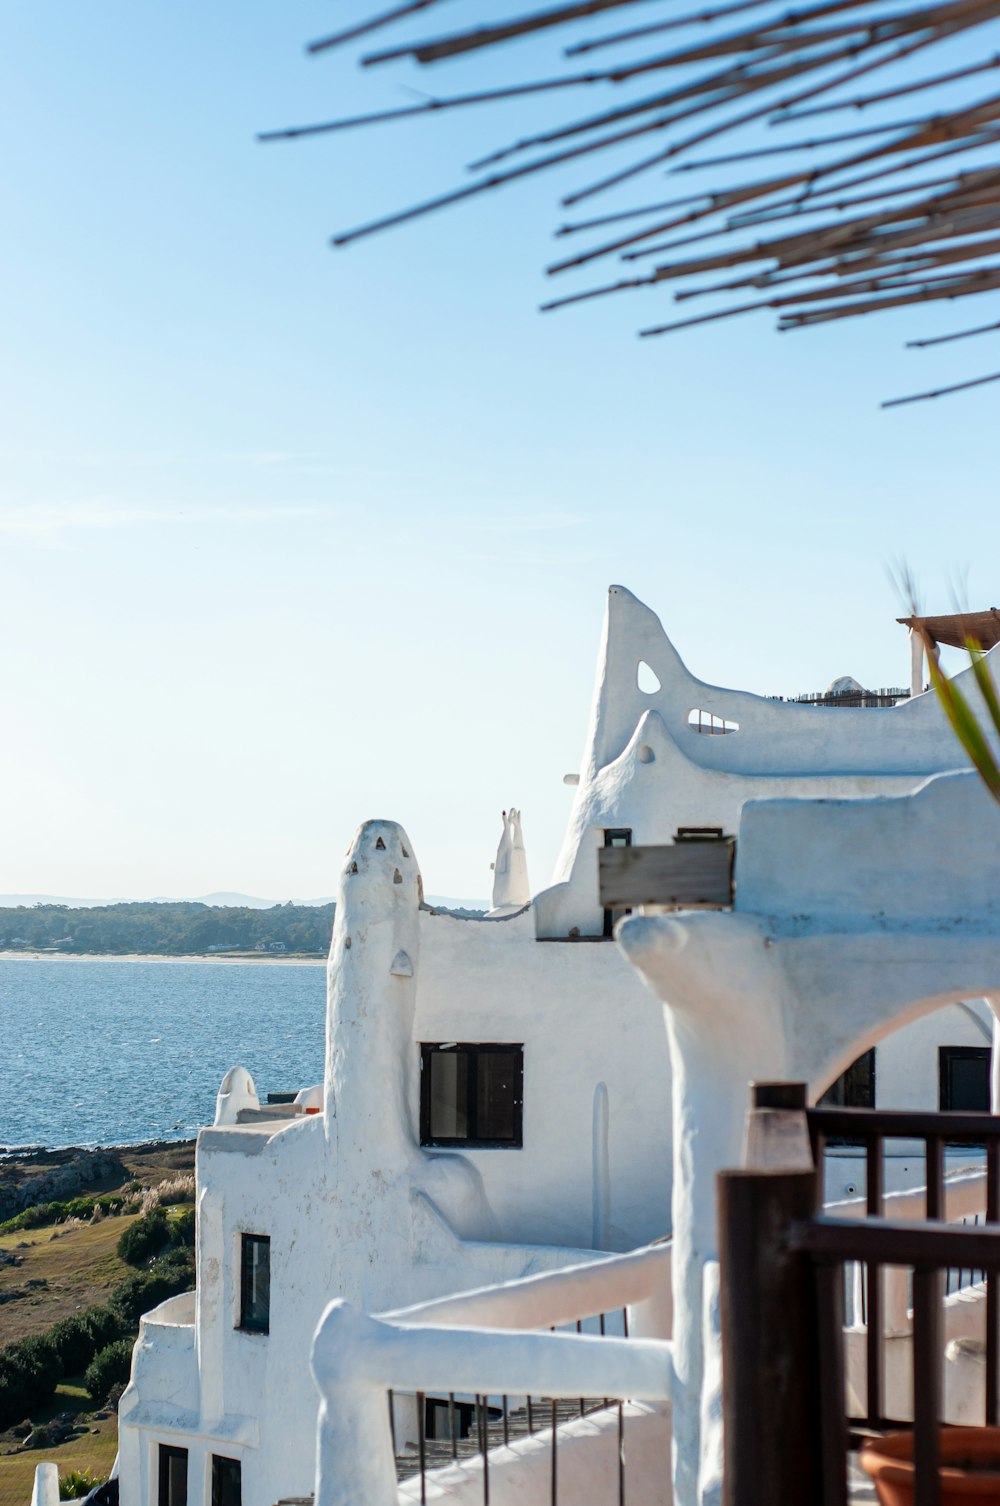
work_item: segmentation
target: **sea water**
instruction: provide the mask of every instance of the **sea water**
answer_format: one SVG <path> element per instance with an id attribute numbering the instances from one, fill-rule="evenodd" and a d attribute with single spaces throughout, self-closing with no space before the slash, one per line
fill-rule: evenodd
<path id="1" fill-rule="evenodd" d="M 147 1140 L 188 1138 L 213 1119 L 218 1086 L 227 1069 L 239 1063 L 250 1071 L 262 1100 L 268 1091 L 295 1091 L 323 1080 L 325 979 L 323 965 L 23 958 L 0 960 L 0 1147 L 132 1144 Z"/>

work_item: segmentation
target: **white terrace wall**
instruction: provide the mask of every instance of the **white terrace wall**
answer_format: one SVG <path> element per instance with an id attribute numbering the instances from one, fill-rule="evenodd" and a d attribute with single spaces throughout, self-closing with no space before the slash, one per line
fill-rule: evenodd
<path id="1" fill-rule="evenodd" d="M 955 769 L 966 763 L 933 695 L 923 695 L 892 708 L 846 709 L 780 702 L 746 692 L 706 685 L 687 670 L 655 614 L 622 586 L 610 588 L 590 723 L 577 792 L 552 887 L 536 897 L 538 935 L 599 934 L 603 918 L 598 902 L 594 849 L 602 844 L 606 827 L 631 827 L 636 844 L 669 842 L 680 825 L 718 826 L 735 833 L 746 799 L 854 797 L 907 792 L 928 774 Z M 725 735 L 700 735 L 688 725 L 689 712 L 697 708 L 739 728 Z M 641 690 L 638 675 L 643 664 L 654 670 L 659 689 Z"/>
<path id="2" fill-rule="evenodd" d="M 538 943 L 530 910 L 508 920 L 484 922 L 421 912 L 421 957 L 416 998 L 416 1039 L 422 1041 L 500 1041 L 524 1044 L 524 1149 L 466 1150 L 463 1154 L 478 1170 L 504 1240 L 589 1247 L 592 1241 L 595 1095 L 601 1082 L 606 1086 L 609 1113 L 610 1249 L 623 1251 L 668 1232 L 671 1182 L 670 1063 L 661 1010 L 613 944 Z M 419 1095 L 418 1050 L 413 1046 L 410 1092 Z"/>

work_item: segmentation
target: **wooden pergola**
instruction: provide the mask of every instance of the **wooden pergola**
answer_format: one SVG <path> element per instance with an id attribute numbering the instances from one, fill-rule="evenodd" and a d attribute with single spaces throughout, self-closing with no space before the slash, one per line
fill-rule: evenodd
<path id="1" fill-rule="evenodd" d="M 990 650 L 1000 641 L 1000 610 L 991 607 L 985 611 L 928 616 L 915 615 L 896 619 L 910 630 L 911 664 L 911 696 L 920 695 L 924 689 L 923 676 L 925 653 L 932 652 L 941 645 L 965 649 Z"/>
<path id="2" fill-rule="evenodd" d="M 965 648 L 970 640 L 982 649 L 988 650 L 1000 642 L 1000 610 L 992 607 L 982 612 L 957 613 L 937 616 L 917 616 L 898 618 L 897 622 L 923 634 L 935 644 L 961 648 Z"/>
<path id="3" fill-rule="evenodd" d="M 368 113 L 261 133 L 266 141 L 444 115 L 518 98 L 553 106 L 552 118 L 469 165 L 461 185 L 332 237 L 338 246 L 536 175 L 585 168 L 609 151 L 613 161 L 562 193 L 561 209 L 587 208 L 555 229 L 570 249 L 546 269 L 554 276 L 616 260 L 629 271 L 545 302 L 545 309 L 652 287 L 695 309 L 651 323 L 640 331 L 645 338 L 764 309 L 776 311 L 780 330 L 793 330 L 903 307 L 1000 292 L 1000 82 L 1000 0 L 908 0 L 893 10 L 882 0 L 807 0 L 782 11 L 781 0 L 717 0 L 686 11 L 682 0 L 572 0 L 490 20 L 473 0 L 454 0 L 456 25 L 434 35 L 412 35 L 412 25 L 444 0 L 402 0 L 310 45 L 310 53 L 323 56 L 388 29 L 401 35 L 359 57 L 367 70 L 408 62 L 421 68 L 497 56 L 495 76 L 478 71 L 475 86 Z M 666 174 L 670 184 L 603 213 L 590 205 L 608 192 Z M 544 76 L 526 76 L 525 65 L 549 36 L 568 41 Z M 996 320 L 908 342 L 918 349 L 1000 330 Z M 998 371 L 891 401 L 888 406 L 1000 380 Z M 559 101 L 609 93 L 602 105 L 568 114 Z M 533 48 L 510 46 L 531 37 Z"/>

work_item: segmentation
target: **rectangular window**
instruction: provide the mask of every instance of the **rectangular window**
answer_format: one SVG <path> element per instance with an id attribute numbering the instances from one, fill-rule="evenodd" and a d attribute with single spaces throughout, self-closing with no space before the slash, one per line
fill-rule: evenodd
<path id="1" fill-rule="evenodd" d="M 972 1047 L 943 1046 L 939 1048 L 939 1107 L 941 1111 L 969 1111 L 989 1113 L 991 1109 L 991 1047 Z"/>
<path id="2" fill-rule="evenodd" d="M 241 1480 L 241 1461 L 221 1456 L 212 1455 L 212 1481 L 211 1506 L 241 1506 L 242 1485 Z"/>
<path id="3" fill-rule="evenodd" d="M 475 1416 L 475 1409 L 473 1405 L 461 1402 L 450 1402 L 435 1398 L 427 1398 L 425 1404 L 425 1434 L 428 1439 L 438 1441 L 462 1440 L 470 1436 Z"/>
<path id="4" fill-rule="evenodd" d="M 819 1099 L 819 1106 L 830 1106 L 869 1109 L 875 1109 L 876 1058 L 875 1047 L 860 1056 L 831 1086 Z"/>
<path id="5" fill-rule="evenodd" d="M 421 1044 L 421 1092 L 420 1097 L 421 1143 L 426 1146 L 522 1147 L 523 1045 L 454 1043 Z"/>
<path id="6" fill-rule="evenodd" d="M 270 1237 L 243 1233 L 241 1237 L 241 1295 L 239 1328 L 258 1333 L 269 1333 L 270 1287 Z"/>
<path id="7" fill-rule="evenodd" d="M 606 829 L 604 835 L 604 847 L 632 847 L 632 829 L 625 828 Z M 604 936 L 610 938 L 613 934 L 614 925 L 621 916 L 631 913 L 630 909 L 626 907 L 604 909 L 603 932 Z"/>
<path id="8" fill-rule="evenodd" d="M 160 1445 L 158 1452 L 158 1506 L 187 1506 L 188 1482 L 188 1450 L 182 1448 L 164 1445 Z"/>

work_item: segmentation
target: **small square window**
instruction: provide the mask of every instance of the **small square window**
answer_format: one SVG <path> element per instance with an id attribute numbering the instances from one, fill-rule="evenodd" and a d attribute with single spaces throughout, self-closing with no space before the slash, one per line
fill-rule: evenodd
<path id="1" fill-rule="evenodd" d="M 942 1046 L 939 1050 L 939 1084 L 940 1090 L 939 1107 L 941 1111 L 969 1111 L 987 1113 L 991 1112 L 991 1047 L 975 1047 Z"/>
<path id="2" fill-rule="evenodd" d="M 446 1043 L 421 1045 L 421 1144 L 428 1146 L 522 1147 L 523 1046 L 519 1044 Z"/>
<path id="3" fill-rule="evenodd" d="M 241 1240 L 240 1328 L 251 1332 L 269 1333 L 270 1299 L 270 1237 L 243 1233 Z"/>

